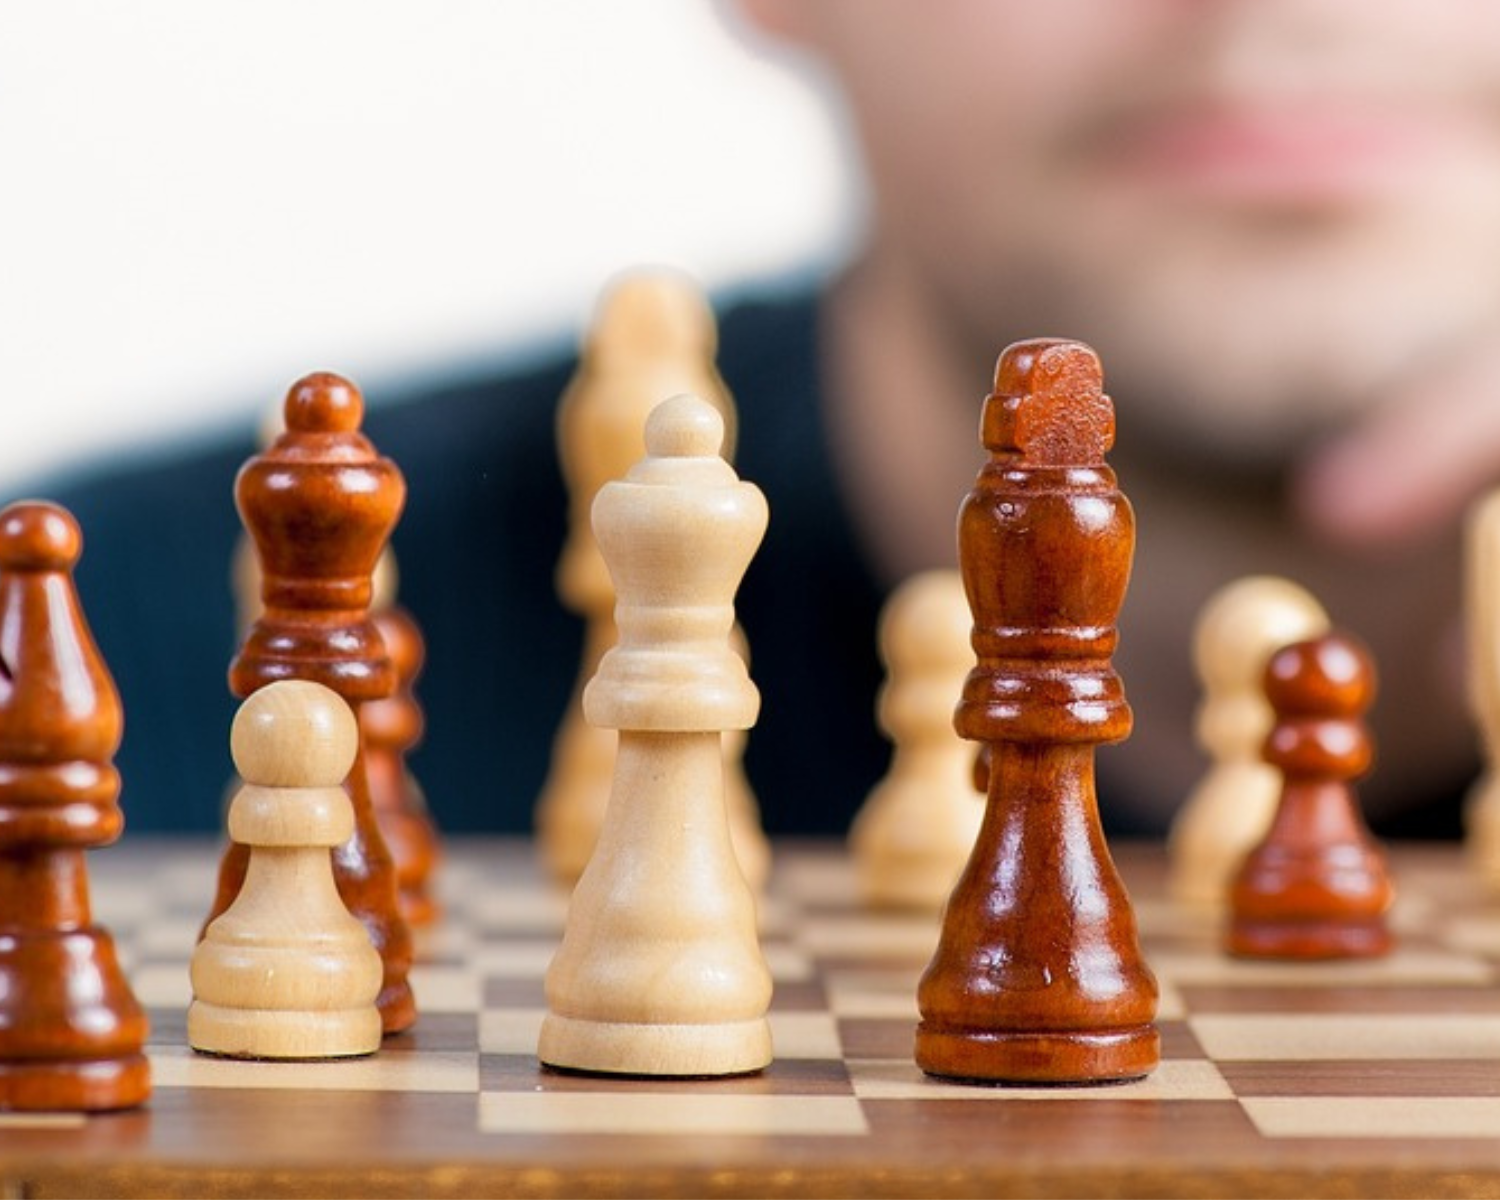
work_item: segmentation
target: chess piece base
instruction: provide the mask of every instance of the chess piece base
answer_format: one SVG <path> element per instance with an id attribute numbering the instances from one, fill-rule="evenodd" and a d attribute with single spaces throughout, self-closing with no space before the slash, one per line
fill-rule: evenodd
<path id="1" fill-rule="evenodd" d="M 396 880 L 398 912 L 409 927 L 433 924 L 438 918 L 442 910 L 429 891 L 429 884 L 439 859 L 438 838 L 434 825 L 424 812 L 411 812 L 376 806 L 374 812 L 375 820 L 391 857 Z M 417 786 L 398 774 L 395 782 L 380 781 L 380 785 L 387 792 Z M 377 775 L 371 768 L 370 781 L 372 795 L 377 794 Z"/>
<path id="2" fill-rule="evenodd" d="M 143 1053 L 117 1058 L 86 1060 L 37 1060 L 0 1062 L 0 1111 L 106 1111 L 136 1107 L 148 1099 L 151 1092 L 150 1066 Z"/>
<path id="3" fill-rule="evenodd" d="M 580 686 L 554 742 L 552 771 L 536 807 L 536 842 L 544 866 L 554 880 L 567 887 L 575 885 L 588 864 L 602 826 L 612 784 L 617 735 L 614 730 L 593 728 L 582 719 Z M 604 641 L 585 654 L 584 669 L 589 677 L 597 667 L 598 659 L 616 638 L 612 620 L 604 633 L 594 633 Z"/>
<path id="4" fill-rule="evenodd" d="M 1487 771 L 1471 792 L 1464 811 L 1465 851 L 1482 884 L 1491 895 L 1500 895 L 1500 780 Z"/>
<path id="5" fill-rule="evenodd" d="M 436 924 L 442 913 L 441 907 L 425 889 L 409 888 L 402 887 L 398 891 L 398 910 L 410 928 L 424 928 Z"/>
<path id="6" fill-rule="evenodd" d="M 1173 901 L 1187 908 L 1210 914 L 1222 914 L 1229 905 L 1229 887 L 1242 858 L 1228 855 L 1205 855 L 1188 866 L 1174 870 L 1168 881 L 1169 893 Z"/>
<path id="7" fill-rule="evenodd" d="M 640 1024 L 587 1021 L 547 1014 L 539 1038 L 538 1057 L 545 1066 L 580 1072 L 662 1077 L 710 1077 L 746 1074 L 764 1069 L 773 1059 L 769 1024 L 764 1018 L 712 1024 Z"/>
<path id="8" fill-rule="evenodd" d="M 0 1058 L 0 1110 L 48 1111 L 102 1111 L 133 1107 L 146 1101 L 151 1091 L 149 1064 L 142 1051 L 147 1034 L 147 1018 L 131 992 L 119 963 L 112 937 L 102 928 L 90 926 L 61 932 L 0 938 L 0 1035 L 7 1050 L 26 1044 L 30 1053 Z"/>
<path id="9" fill-rule="evenodd" d="M 372 889 L 362 897 L 355 889 L 365 880 L 354 876 L 356 867 L 345 865 L 352 859 L 358 862 L 370 854 L 366 844 L 351 852 L 359 837 L 332 852 L 336 878 L 342 874 L 339 891 L 353 915 L 365 925 L 384 965 L 382 986 L 375 1002 L 381 1016 L 383 1033 L 388 1036 L 404 1032 L 414 1026 L 417 1016 L 415 1000 L 407 975 L 411 958 L 410 932 L 396 902 L 394 871 L 386 854 L 382 854 L 382 872 L 390 881 L 390 909 L 375 904 L 371 897 L 380 895 Z M 216 902 L 199 938 L 205 935 L 208 924 L 228 909 L 240 892 L 250 862 L 250 847 L 231 841 L 221 861 Z"/>
<path id="10" fill-rule="evenodd" d="M 439 859 L 437 838 L 434 825 L 422 816 L 386 809 L 375 809 L 375 819 L 391 856 L 395 874 L 397 909 L 402 920 L 411 928 L 434 924 L 441 915 L 441 907 L 430 892 L 429 883 Z"/>
<path id="11" fill-rule="evenodd" d="M 367 1056 L 378 1050 L 382 1039 L 381 1016 L 376 1008 L 333 1011 L 274 1011 L 235 1009 L 194 1000 L 187 1012 L 187 1039 L 196 1051 L 232 1058 L 298 1060 Z"/>
<path id="12" fill-rule="evenodd" d="M 1384 919 L 1314 921 L 1237 920 L 1231 925 L 1226 944 L 1227 952 L 1237 957 L 1295 959 L 1299 960 L 1377 957 L 1389 953 L 1394 940 Z"/>
<path id="13" fill-rule="evenodd" d="M 858 864 L 857 884 L 861 900 L 872 908 L 929 913 L 940 912 L 954 890 L 958 878 L 953 859 L 930 855 L 887 855 Z"/>
<path id="14" fill-rule="evenodd" d="M 1120 1030 L 1054 1032 L 932 1029 L 924 1022 L 916 1036 L 916 1064 L 927 1074 L 969 1082 L 1003 1084 L 1086 1085 L 1125 1082 L 1147 1076 L 1160 1061 L 1160 1035 L 1154 1023 Z"/>
<path id="15" fill-rule="evenodd" d="M 410 934 L 403 918 L 400 923 L 402 950 L 399 964 L 387 959 L 383 983 L 375 1002 L 380 1015 L 383 1035 L 389 1036 L 405 1032 L 415 1024 L 417 1017 L 415 998 L 405 973 L 410 960 Z M 375 922 L 366 920 L 366 927 L 370 928 Z M 392 912 L 399 918 L 399 907 Z M 377 949 L 383 944 L 377 941 Z"/>
<path id="16" fill-rule="evenodd" d="M 1221 765 L 1189 800 L 1173 824 L 1168 844 L 1170 863 L 1169 887 L 1172 898 L 1181 904 L 1219 913 L 1228 908 L 1230 890 L 1241 863 L 1264 837 L 1275 815 L 1281 783 L 1280 773 L 1266 763 L 1255 762 Z"/>

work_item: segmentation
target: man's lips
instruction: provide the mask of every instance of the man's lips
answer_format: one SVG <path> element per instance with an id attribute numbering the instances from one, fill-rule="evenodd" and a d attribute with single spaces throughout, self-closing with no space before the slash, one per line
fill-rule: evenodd
<path id="1" fill-rule="evenodd" d="M 1438 152 L 1451 133 L 1439 120 L 1373 110 L 1343 109 L 1306 105 L 1272 109 L 1215 108 L 1144 115 L 1117 125 L 1105 141 L 1104 156 L 1111 170 L 1150 186 L 1221 200 L 1277 202 L 1350 200 L 1398 186 Z"/>

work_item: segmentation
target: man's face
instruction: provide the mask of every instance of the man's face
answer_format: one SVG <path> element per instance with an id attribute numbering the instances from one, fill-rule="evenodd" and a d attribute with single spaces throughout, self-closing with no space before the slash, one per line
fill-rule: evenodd
<path id="1" fill-rule="evenodd" d="M 1433 355 L 1452 354 L 1500 320 L 1500 6 L 1488 0 L 956 0 L 818 0 L 788 21 L 831 64 L 846 88 L 873 184 L 876 247 L 920 286 L 969 348 L 991 360 L 1005 340 L 1034 334 L 1079 337 L 1100 350 L 1110 385 L 1133 432 L 1210 454 L 1275 459 L 1380 397 Z"/>

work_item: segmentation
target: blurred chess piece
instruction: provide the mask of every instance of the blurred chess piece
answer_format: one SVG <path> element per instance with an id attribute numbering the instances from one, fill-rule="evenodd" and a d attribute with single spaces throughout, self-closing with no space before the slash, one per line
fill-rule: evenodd
<path id="1" fill-rule="evenodd" d="M 120 777 L 112 761 L 121 739 L 124 721 L 118 693 L 87 626 L 71 574 L 82 550 L 82 535 L 71 514 L 53 504 L 15 503 L 0 513 L 0 1110 L 108 1110 L 140 1105 L 151 1092 L 151 1070 L 143 1050 L 148 1030 L 147 1017 L 129 987 L 109 931 L 92 919 L 85 851 L 114 842 L 121 834 Z"/>
<path id="2" fill-rule="evenodd" d="M 755 899 L 735 855 L 726 814 L 722 730 L 749 728 L 758 714 L 759 696 L 730 640 L 734 595 L 767 526 L 766 500 L 719 456 L 723 421 L 705 401 L 684 394 L 653 409 L 645 431 L 646 454 L 624 477 L 600 489 L 593 523 L 619 593 L 620 640 L 603 658 L 583 697 L 588 721 L 620 731 L 613 787 L 595 850 L 572 895 L 565 931 L 546 978 L 547 1013 L 539 1035 L 538 1057 L 546 1065 L 582 1071 L 659 1076 L 727 1075 L 760 1070 L 772 1059 L 767 1013 L 772 981 L 758 942 Z"/>
<path id="3" fill-rule="evenodd" d="M 731 839 L 737 859 L 748 883 L 758 895 L 763 892 L 772 868 L 772 853 L 770 843 L 763 830 L 758 801 L 744 769 L 744 757 L 748 743 L 749 730 L 743 729 L 727 729 L 722 734 L 726 810 Z M 750 668 L 750 649 L 743 628 L 737 621 L 730 631 L 730 646 Z"/>
<path id="4" fill-rule="evenodd" d="M 1364 717 L 1376 694 L 1375 668 L 1367 649 L 1352 636 L 1336 631 L 1278 649 L 1268 661 L 1263 685 L 1276 717 L 1264 748 L 1266 759 L 1281 771 L 1283 783 L 1274 819 L 1263 840 L 1250 851 L 1233 880 L 1227 950 L 1238 956 L 1301 959 L 1364 957 L 1386 954 L 1392 943 L 1385 917 L 1394 895 L 1382 852 L 1364 824 L 1353 784 L 1371 768 L 1375 750 Z"/>
<path id="5" fill-rule="evenodd" d="M 359 711 L 359 726 L 364 743 L 371 798 L 377 823 L 390 850 L 395 867 L 399 907 L 404 918 L 413 926 L 429 926 L 440 914 L 440 908 L 432 893 L 431 881 L 441 856 L 439 836 L 420 784 L 407 765 L 407 754 L 419 744 L 424 730 L 424 715 L 415 695 L 415 684 L 425 660 L 425 644 L 416 622 L 405 609 L 393 604 L 372 609 L 372 617 L 396 669 L 397 689 L 390 697 L 365 703 Z"/>
<path id="6" fill-rule="evenodd" d="M 974 660 L 969 636 L 973 621 L 957 570 L 924 572 L 907 580 L 892 595 L 882 614 L 878 640 L 888 675 L 879 700 L 879 721 L 895 745 L 889 771 L 871 792 L 852 825 L 849 838 L 860 894 L 870 905 L 935 911 L 943 906 L 973 848 L 984 813 L 984 797 L 974 783 L 974 748 L 953 731 L 953 713 Z"/>
<path id="7" fill-rule="evenodd" d="M 583 654 L 577 685 L 555 739 L 550 772 L 536 806 L 537 839 L 542 859 L 554 877 L 568 885 L 576 881 L 593 851 L 610 791 L 616 743 L 614 730 L 593 728 L 583 719 L 580 696 L 605 652 L 615 644 L 614 589 L 589 522 L 595 496 L 605 483 L 621 478 L 644 453 L 643 429 L 649 412 L 668 397 L 685 392 L 701 396 L 717 409 L 726 426 L 724 457 L 732 462 L 735 416 L 732 399 L 714 364 L 718 336 L 712 313 L 698 288 L 684 276 L 667 271 L 636 271 L 618 278 L 603 295 L 582 352 L 578 370 L 559 404 L 557 429 L 559 454 L 570 497 L 570 531 L 557 571 L 558 594 L 585 621 Z M 769 870 L 769 850 L 752 803 L 736 820 L 735 837 L 747 875 L 758 889 Z M 751 795 L 731 743 L 727 767 L 735 776 L 730 791 Z"/>
<path id="8" fill-rule="evenodd" d="M 1468 797 L 1465 810 L 1465 851 L 1487 890 L 1500 895 L 1500 489 L 1478 502 L 1470 516 L 1467 532 L 1466 583 L 1469 694 L 1485 766 Z"/>
<path id="9" fill-rule="evenodd" d="M 1216 909 L 1227 905 L 1229 883 L 1247 852 L 1266 834 L 1282 789 L 1280 772 L 1263 758 L 1263 745 L 1274 718 L 1264 690 L 1264 673 L 1269 656 L 1281 647 L 1328 631 L 1327 615 L 1312 595 L 1290 580 L 1269 576 L 1252 576 L 1236 580 L 1218 591 L 1203 608 L 1194 632 L 1193 659 L 1203 691 L 1196 727 L 1198 742 L 1211 758 L 1210 766 L 1173 821 L 1169 842 L 1171 892 L 1178 901 Z"/>
<path id="10" fill-rule="evenodd" d="M 398 603 L 399 573 L 393 548 L 386 546 L 372 574 L 371 616 L 395 668 L 396 687 L 390 696 L 363 704 L 358 711 L 374 814 L 395 863 L 399 907 L 404 918 L 414 927 L 430 925 L 440 916 L 440 907 L 432 893 L 432 881 L 441 858 L 440 836 L 422 788 L 407 762 L 407 755 L 421 743 L 426 721 L 416 694 L 416 684 L 425 663 L 426 649 L 421 629 L 412 614 Z"/>
<path id="11" fill-rule="evenodd" d="M 364 927 L 346 908 L 335 885 L 330 851 L 354 834 L 354 810 L 342 786 L 358 750 L 359 732 L 353 712 L 335 693 L 317 683 L 284 679 L 262 687 L 241 705 L 231 729 L 231 754 L 244 785 L 230 806 L 227 829 L 234 842 L 250 847 L 249 865 L 240 892 L 227 910 L 209 924 L 191 959 L 194 998 L 187 1012 L 187 1040 L 194 1049 L 223 1056 L 264 1059 L 310 1059 L 372 1054 L 382 1042 L 381 1017 L 375 1002 L 381 986 L 382 963 Z"/>

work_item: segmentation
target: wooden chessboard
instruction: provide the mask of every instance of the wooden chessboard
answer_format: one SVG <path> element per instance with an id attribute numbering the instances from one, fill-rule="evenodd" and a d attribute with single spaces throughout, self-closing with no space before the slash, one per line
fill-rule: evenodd
<path id="1" fill-rule="evenodd" d="M 0 1196 L 113 1195 L 911 1196 L 916 1195 L 1500 1195 L 1500 903 L 1485 903 L 1453 848 L 1397 852 L 1399 951 L 1383 962 L 1302 965 L 1231 962 L 1218 953 L 1216 923 L 1164 899 L 1160 850 L 1133 846 L 1118 852 L 1162 991 L 1163 1064 L 1148 1082 L 1092 1089 L 989 1089 L 924 1079 L 911 1062 L 915 982 L 936 937 L 932 919 L 870 915 L 853 903 L 850 870 L 834 845 L 782 846 L 764 918 L 766 951 L 778 984 L 772 1016 L 778 1059 L 765 1075 L 713 1082 L 602 1080 L 541 1071 L 532 1055 L 543 1006 L 542 981 L 565 911 L 521 842 L 451 844 L 440 889 L 447 911 L 442 925 L 419 938 L 419 1026 L 368 1060 L 313 1064 L 242 1063 L 198 1057 L 185 1048 L 186 962 L 212 890 L 217 851 L 205 842 L 131 842 L 91 855 L 96 915 L 113 929 L 139 995 L 152 1011 L 155 1096 L 144 1110 L 92 1117 L 0 1115 Z"/>

